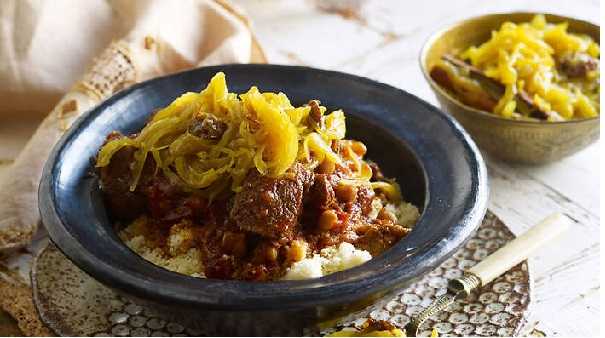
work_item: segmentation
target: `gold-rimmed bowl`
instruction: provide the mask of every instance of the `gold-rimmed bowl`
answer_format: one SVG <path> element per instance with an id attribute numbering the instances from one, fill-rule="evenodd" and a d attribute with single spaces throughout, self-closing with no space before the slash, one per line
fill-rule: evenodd
<path id="1" fill-rule="evenodd" d="M 444 54 L 463 50 L 473 45 L 481 44 L 489 39 L 492 31 L 499 29 L 503 22 L 509 21 L 517 23 L 528 22 L 538 13 L 516 12 L 512 13 L 491 14 L 475 17 L 451 25 L 432 34 L 423 47 L 420 56 L 420 65 L 423 73 L 435 94 L 442 108 L 456 118 L 472 136 L 482 150 L 492 156 L 508 162 L 532 164 L 542 164 L 555 161 L 575 153 L 596 141 L 600 134 L 600 117 L 557 122 L 506 119 L 490 112 L 477 109 L 464 104 L 434 81 L 429 74 L 431 68 Z M 568 31 L 587 35 L 599 42 L 599 26 L 589 22 L 559 15 L 545 14 L 546 20 L 550 23 L 569 22 Z"/>

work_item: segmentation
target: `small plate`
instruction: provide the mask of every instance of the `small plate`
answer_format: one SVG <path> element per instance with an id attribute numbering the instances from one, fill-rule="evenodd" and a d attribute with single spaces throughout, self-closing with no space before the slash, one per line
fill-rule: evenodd
<path id="1" fill-rule="evenodd" d="M 38 255 L 32 269 L 32 284 L 35 304 L 43 321 L 60 336 L 175 336 L 186 335 L 197 336 L 205 334 L 203 328 L 192 329 L 172 321 L 164 319 L 166 315 L 156 309 L 139 305 L 120 296 L 88 276 L 69 261 L 52 243 Z M 522 262 L 465 300 L 461 300 L 428 320 L 423 327 L 422 335 L 430 335 L 429 327 L 435 327 L 441 335 L 462 336 L 513 336 L 519 334 L 525 323 L 532 291 L 532 284 L 527 262 Z M 489 212 L 477 232 L 463 247 L 439 267 L 417 282 L 388 300 L 382 305 L 370 307 L 361 311 L 378 320 L 388 320 L 398 327 L 403 328 L 412 316 L 430 304 L 434 298 L 444 292 L 448 279 L 460 277 L 463 270 L 472 266 L 514 238 L 509 229 L 495 216 Z M 357 314 L 342 319 L 320 333 L 326 334 L 343 327 L 352 327 L 362 324 L 368 317 Z M 306 333 L 316 335 L 317 331 Z"/>

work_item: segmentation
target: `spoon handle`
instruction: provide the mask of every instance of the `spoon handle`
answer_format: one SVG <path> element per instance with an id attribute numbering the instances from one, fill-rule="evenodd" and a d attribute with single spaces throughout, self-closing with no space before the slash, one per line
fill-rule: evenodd
<path id="1" fill-rule="evenodd" d="M 468 297 L 472 291 L 488 283 L 529 257 L 537 248 L 556 237 L 568 228 L 571 220 L 558 212 L 547 217 L 523 234 L 507 244 L 465 272 L 463 277 L 450 280 L 448 284 L 447 293 L 437 298 L 434 302 L 411 319 L 406 326 L 406 332 L 408 336 L 416 336 L 421 325 L 430 317 L 446 308 L 456 300 Z"/>
<path id="2" fill-rule="evenodd" d="M 494 279 L 529 257 L 537 248 L 551 240 L 570 227 L 570 219 L 559 212 L 547 217 L 524 233 L 477 264 L 467 271 L 480 279 L 482 285 L 486 285 Z"/>

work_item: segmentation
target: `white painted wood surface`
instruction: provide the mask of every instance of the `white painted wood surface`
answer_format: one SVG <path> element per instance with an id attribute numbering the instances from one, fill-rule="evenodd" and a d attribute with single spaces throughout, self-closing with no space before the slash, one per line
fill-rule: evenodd
<path id="1" fill-rule="evenodd" d="M 271 63 L 295 64 L 343 71 L 364 76 L 402 88 L 435 105 L 437 101 L 420 72 L 418 61 L 419 50 L 428 36 L 440 27 L 464 18 L 486 13 L 520 11 L 547 12 L 572 16 L 600 24 L 598 0 L 567 1 L 563 0 L 493 0 L 487 1 L 465 0 L 426 0 L 418 1 L 350 0 L 233 0 L 248 12 L 257 35 Z M 539 167 L 513 166 L 488 159 L 491 188 L 490 207 L 515 233 L 519 234 L 552 212 L 560 211 L 574 219 L 573 229 L 562 238 L 548 245 L 531 259 L 531 263 L 535 287 L 530 321 L 548 335 L 579 336 L 597 336 L 600 331 L 599 315 L 600 271 L 599 165 L 600 147 L 598 143 L 561 162 Z M 356 16 L 346 11 L 331 13 L 318 7 L 319 2 L 324 5 L 329 2 L 350 6 L 359 3 L 363 6 Z"/>
<path id="2" fill-rule="evenodd" d="M 429 35 L 440 27 L 464 18 L 480 14 L 496 12 L 529 11 L 548 12 L 572 16 L 599 23 L 599 0 L 493 0 L 487 1 L 465 0 L 424 0 L 420 1 L 374 0 L 232 0 L 248 12 L 257 35 L 271 63 L 295 64 L 343 71 L 364 76 L 402 88 L 435 105 L 438 103 L 419 70 L 418 57 L 421 46 Z M 565 237 L 545 247 L 530 260 L 535 287 L 530 321 L 548 335 L 579 336 L 595 336 L 599 334 L 600 254 L 599 171 L 600 147 L 598 143 L 560 162 L 540 167 L 513 166 L 488 159 L 491 188 L 490 209 L 518 234 L 553 212 L 560 211 L 574 219 L 573 230 L 566 233 Z M 36 123 L 14 127 L 0 126 L 0 175 L 24 143 Z M 318 3 L 337 2 L 345 4 L 363 4 L 358 16 L 345 11 L 330 13 L 317 7 Z"/>

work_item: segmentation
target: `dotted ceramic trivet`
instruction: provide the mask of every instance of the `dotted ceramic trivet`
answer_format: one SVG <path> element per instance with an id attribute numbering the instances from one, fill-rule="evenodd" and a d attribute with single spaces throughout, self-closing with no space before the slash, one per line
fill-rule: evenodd
<path id="1" fill-rule="evenodd" d="M 153 310 L 138 305 L 117 295 L 91 278 L 76 267 L 53 245 L 49 245 L 37 258 L 32 270 L 32 284 L 34 291 L 34 301 L 43 321 L 60 336 L 200 336 L 203 332 L 189 330 L 179 324 L 165 321 Z M 426 322 L 422 335 L 429 335 L 429 327 L 435 327 L 442 336 L 510 336 L 517 335 L 525 323 L 531 292 L 531 280 L 526 262 L 523 262 L 489 284 L 467 299 L 459 301 Z M 438 268 L 391 299 L 363 311 L 374 319 L 387 320 L 399 327 L 404 327 L 412 316 L 430 304 L 435 297 L 445 292 L 448 279 L 460 277 L 462 272 L 514 238 L 509 229 L 489 211 L 476 234 L 452 257 L 447 260 Z M 340 321 L 337 328 L 357 326 L 363 323 L 367 317 L 350 317 Z M 333 332 L 336 328 L 326 329 L 322 334 Z"/>

